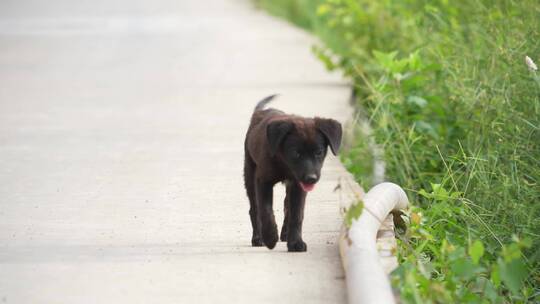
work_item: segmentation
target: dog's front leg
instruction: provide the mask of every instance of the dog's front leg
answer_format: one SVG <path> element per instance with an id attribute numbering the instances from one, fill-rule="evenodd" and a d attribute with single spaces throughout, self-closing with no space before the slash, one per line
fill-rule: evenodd
<path id="1" fill-rule="evenodd" d="M 290 195 L 289 200 L 289 221 L 287 240 L 287 245 L 288 251 L 301 252 L 306 251 L 307 247 L 306 243 L 302 239 L 302 226 L 304 214 L 304 209 L 306 194 L 297 183 L 292 183 L 288 186 L 287 193 Z"/>
<path id="2" fill-rule="evenodd" d="M 273 211 L 273 184 L 268 182 L 258 181 L 256 183 L 256 194 L 258 205 L 258 213 L 260 218 L 261 226 L 261 231 L 263 242 L 269 249 L 273 249 L 278 241 L 278 236 L 277 227 Z"/>

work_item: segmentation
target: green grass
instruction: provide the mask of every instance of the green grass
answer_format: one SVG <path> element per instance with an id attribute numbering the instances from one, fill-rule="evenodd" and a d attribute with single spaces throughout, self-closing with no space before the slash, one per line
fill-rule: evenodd
<path id="1" fill-rule="evenodd" d="M 259 4 L 272 13 L 282 16 L 319 36 L 323 44 L 314 48 L 314 53 L 330 69 L 340 70 L 353 81 L 359 107 L 366 113 L 374 132 L 374 140 L 384 148 L 387 179 L 402 185 L 407 191 L 413 205 L 408 214 L 409 228 L 399 236 L 400 267 L 393 275 L 394 286 L 399 289 L 404 303 L 471 303 L 540 302 L 540 157 L 540 73 L 528 69 L 523 58 L 527 55 L 540 64 L 540 3 L 536 0 L 455 0 L 319 0 L 315 1 L 285 0 L 276 1 L 260 0 Z M 371 186 L 372 155 L 364 135 L 359 134 L 349 150 L 342 154 L 345 163 L 366 189 Z"/>

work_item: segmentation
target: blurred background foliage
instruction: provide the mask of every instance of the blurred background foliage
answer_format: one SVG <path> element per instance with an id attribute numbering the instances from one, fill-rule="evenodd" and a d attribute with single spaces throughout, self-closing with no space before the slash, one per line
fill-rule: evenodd
<path id="1" fill-rule="evenodd" d="M 257 4 L 272 14 L 282 17 L 315 34 L 321 42 L 312 48 L 314 53 L 328 69 L 341 71 L 352 82 L 359 114 L 369 120 L 376 143 L 383 148 L 386 165 L 386 179 L 402 185 L 407 191 L 413 206 L 407 213 L 408 229 L 399 234 L 399 257 L 401 265 L 392 275 L 394 285 L 405 303 L 475 303 L 540 302 L 540 247 L 538 242 L 540 233 L 540 72 L 525 64 L 525 55 L 540 63 L 540 2 L 536 0 L 284 0 L 256 0 Z M 372 187 L 372 153 L 366 135 L 358 134 L 349 150 L 342 153 L 342 159 L 364 188 Z"/>

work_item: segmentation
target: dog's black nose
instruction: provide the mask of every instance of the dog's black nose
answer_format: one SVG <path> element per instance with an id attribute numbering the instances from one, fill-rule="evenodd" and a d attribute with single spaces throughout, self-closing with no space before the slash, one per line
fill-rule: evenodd
<path id="1" fill-rule="evenodd" d="M 305 178 L 305 182 L 309 184 L 313 184 L 317 182 L 318 178 L 319 177 L 315 174 L 308 174 Z"/>

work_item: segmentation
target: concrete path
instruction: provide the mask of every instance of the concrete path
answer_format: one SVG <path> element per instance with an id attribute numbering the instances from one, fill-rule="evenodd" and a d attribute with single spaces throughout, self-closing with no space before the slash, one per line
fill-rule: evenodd
<path id="1" fill-rule="evenodd" d="M 303 236 L 308 245 L 308 253 L 287 254 L 284 242 L 272 250 L 250 247 L 250 227 L 247 202 L 242 180 L 243 138 L 254 103 L 273 92 L 283 94 L 273 105 L 298 114 L 328 116 L 344 121 L 350 114 L 347 88 L 337 75 L 329 75 L 310 53 L 311 38 L 305 33 L 254 8 L 250 1 L 188 1 L 184 0 L 136 1 L 9 0 L 0 2 L 0 303 L 341 303 L 347 295 L 336 242 L 340 225 L 339 194 L 332 191 L 344 170 L 334 157 L 327 161 L 321 184 L 309 195 Z M 283 186 L 276 186 L 275 208 L 279 222 L 282 218 Z"/>

